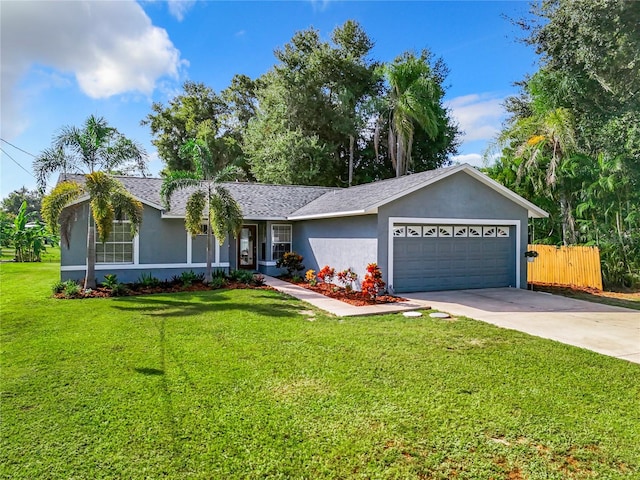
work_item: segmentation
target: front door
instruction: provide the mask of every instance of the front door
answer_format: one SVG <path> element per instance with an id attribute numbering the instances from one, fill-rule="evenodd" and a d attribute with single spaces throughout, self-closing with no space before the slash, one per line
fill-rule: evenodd
<path id="1" fill-rule="evenodd" d="M 257 235 L 257 229 L 256 225 L 243 225 L 238 238 L 238 268 L 243 269 L 254 270 L 256 269 Z"/>

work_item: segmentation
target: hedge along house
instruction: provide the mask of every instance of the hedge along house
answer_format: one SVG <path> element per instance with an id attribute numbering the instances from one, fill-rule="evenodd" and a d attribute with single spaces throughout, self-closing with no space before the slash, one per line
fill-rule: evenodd
<path id="1" fill-rule="evenodd" d="M 348 188 L 335 188 L 237 183 L 224 184 L 243 209 L 244 223 L 238 238 L 229 238 L 222 244 L 215 243 L 213 269 L 249 269 L 271 275 L 277 274 L 276 261 L 284 252 L 293 251 L 303 255 L 305 267 L 318 271 L 326 264 L 338 270 L 351 268 L 363 279 L 367 263 L 377 262 L 390 290 L 398 293 L 420 291 L 496 287 L 526 288 L 527 219 L 545 217 L 547 213 L 472 167 L 464 164 Z M 138 235 L 131 239 L 126 222 L 115 222 L 113 233 L 105 244 L 96 243 L 96 272 L 99 282 L 105 274 L 115 273 L 122 282 L 133 282 L 145 273 L 165 280 L 186 270 L 205 271 L 205 235 L 192 237 L 185 231 L 184 216 L 189 190 L 176 192 L 169 212 L 163 208 L 160 196 L 161 179 L 133 177 L 118 177 L 128 190 L 144 204 L 143 220 Z M 88 206 L 86 200 L 80 205 L 72 231 L 70 247 L 61 251 L 61 279 L 83 279 L 86 267 L 86 223 Z"/>

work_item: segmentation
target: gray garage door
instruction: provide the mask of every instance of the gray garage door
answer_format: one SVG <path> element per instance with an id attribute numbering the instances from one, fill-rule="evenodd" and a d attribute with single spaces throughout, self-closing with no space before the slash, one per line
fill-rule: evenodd
<path id="1" fill-rule="evenodd" d="M 432 291 L 516 286 L 515 261 L 515 227 L 506 226 L 446 225 L 395 225 L 394 230 L 394 246 L 393 287 L 396 292 Z"/>

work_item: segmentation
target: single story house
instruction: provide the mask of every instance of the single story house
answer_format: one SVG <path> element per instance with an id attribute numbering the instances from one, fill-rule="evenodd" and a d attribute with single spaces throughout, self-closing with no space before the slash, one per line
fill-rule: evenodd
<path id="1" fill-rule="evenodd" d="M 367 264 L 377 262 L 390 291 L 398 293 L 420 291 L 496 287 L 526 288 L 527 219 L 545 217 L 547 213 L 467 164 L 463 164 L 347 188 L 231 183 L 224 184 L 243 209 L 244 223 L 237 238 L 227 238 L 223 244 L 215 243 L 213 269 L 247 269 L 271 275 L 277 274 L 276 261 L 284 252 L 295 251 L 303 256 L 306 269 L 318 270 L 328 264 L 338 271 L 351 268 L 363 279 Z M 173 197 L 170 211 L 164 208 L 160 196 L 161 178 L 117 177 L 144 206 L 143 220 L 138 235 L 132 238 L 127 223 L 117 222 L 108 242 L 96 244 L 96 275 L 98 283 L 109 273 L 117 274 L 120 281 L 133 282 L 145 273 L 164 280 L 187 270 L 202 272 L 205 267 L 205 235 L 192 237 L 185 231 L 184 218 L 188 190 L 179 191 Z M 83 278 L 85 273 L 88 202 L 83 199 L 72 228 L 70 246 L 61 252 L 61 276 L 63 280 Z"/>

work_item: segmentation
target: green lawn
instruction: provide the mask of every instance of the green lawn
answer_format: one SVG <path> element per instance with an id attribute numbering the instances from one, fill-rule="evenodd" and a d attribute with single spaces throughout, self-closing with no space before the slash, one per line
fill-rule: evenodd
<path id="1" fill-rule="evenodd" d="M 637 478 L 640 474 L 640 366 L 470 320 L 407 319 L 400 315 L 339 319 L 311 312 L 307 305 L 264 290 L 219 291 L 111 299 L 57 300 L 50 298 L 50 287 L 59 276 L 56 263 L 3 264 L 0 268 L 1 305 L 1 415 L 0 478 L 58 478 L 202 478 L 443 478 L 492 479 Z"/>

